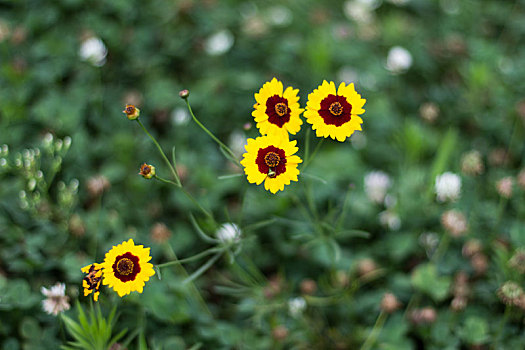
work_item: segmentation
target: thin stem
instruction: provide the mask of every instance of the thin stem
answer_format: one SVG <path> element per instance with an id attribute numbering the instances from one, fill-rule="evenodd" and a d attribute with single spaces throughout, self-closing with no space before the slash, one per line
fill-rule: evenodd
<path id="1" fill-rule="evenodd" d="M 199 291 L 192 282 L 189 286 L 190 290 L 189 292 L 189 296 L 195 298 L 198 303 L 208 316 L 212 317 L 211 311 L 209 309 L 207 305 Z M 171 246 L 172 245 L 167 244 L 168 249 L 169 253 L 174 259 L 174 261 L 178 263 L 177 266 L 180 274 L 187 279 L 190 278 L 185 268 L 180 264 L 176 254 Z"/>
<path id="2" fill-rule="evenodd" d="M 507 305 L 502 319 L 500 322 L 497 333 L 495 334 L 494 341 L 495 339 L 492 349 L 496 349 L 498 344 L 499 344 L 500 340 L 504 327 L 507 322 L 511 312 L 511 306 Z"/>
<path id="3" fill-rule="evenodd" d="M 183 186 L 182 188 L 182 184 L 171 181 L 160 177 L 156 175 L 155 174 L 155 179 L 159 180 L 159 181 L 173 185 L 181 190 L 192 203 L 198 208 L 207 216 L 212 219 L 213 219 L 213 215 L 203 207 L 202 206 Z"/>
<path id="4" fill-rule="evenodd" d="M 162 268 L 180 264 L 191 262 L 199 259 L 208 255 L 210 255 L 217 252 L 220 252 L 224 250 L 224 248 L 220 248 L 214 247 L 201 252 L 193 256 L 183 259 L 175 260 L 168 262 L 160 264 L 155 265 L 156 268 Z"/>
<path id="5" fill-rule="evenodd" d="M 202 130 L 203 130 L 218 144 L 231 158 L 228 157 L 228 159 L 238 166 L 240 167 L 240 164 L 232 150 L 221 141 L 210 131 L 197 119 L 193 112 L 189 103 L 189 101 L 186 97 L 185 102 L 186 100 L 187 107 L 193 119 Z"/>
<path id="6" fill-rule="evenodd" d="M 385 321 L 386 321 L 387 315 L 388 314 L 383 311 L 381 311 L 375 323 L 374 328 L 373 328 L 365 342 L 361 348 L 361 350 L 368 350 L 372 348 L 377 339 L 383 326 Z"/>
<path id="7" fill-rule="evenodd" d="M 314 158 L 317 153 L 321 147 L 324 141 L 324 138 L 323 138 L 317 143 L 316 147 L 309 158 L 304 160 L 306 161 L 305 162 L 302 167 L 301 171 L 304 171 Z"/>
<path id="8" fill-rule="evenodd" d="M 165 179 L 160 177 L 157 175 L 153 176 L 158 180 L 165 183 L 170 184 L 178 188 L 179 188 L 181 187 L 182 186 L 170 180 Z"/>
<path id="9" fill-rule="evenodd" d="M 207 270 L 220 258 L 224 251 L 222 250 L 217 253 L 203 265 L 196 271 L 191 275 L 184 280 L 183 284 L 191 283 L 192 282 L 201 275 Z"/>
<path id="10" fill-rule="evenodd" d="M 304 158 L 305 160 L 309 158 L 310 148 L 310 140 L 311 130 L 309 127 L 306 132 L 305 141 L 305 149 Z"/>
<path id="11" fill-rule="evenodd" d="M 139 119 L 136 119 L 136 120 L 146 134 L 148 135 L 155 145 L 165 162 L 168 166 L 178 186 L 182 186 L 178 175 L 175 169 L 163 151 L 161 147 L 154 137 L 151 135 Z"/>
<path id="12" fill-rule="evenodd" d="M 449 245 L 450 241 L 450 235 L 448 234 L 444 234 L 435 252 L 432 256 L 431 261 L 435 263 L 439 263 L 438 262 L 442 257 L 445 253 Z"/>

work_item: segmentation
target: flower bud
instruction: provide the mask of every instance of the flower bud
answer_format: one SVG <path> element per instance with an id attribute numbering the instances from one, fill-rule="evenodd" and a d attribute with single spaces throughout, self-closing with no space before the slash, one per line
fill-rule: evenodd
<path id="1" fill-rule="evenodd" d="M 140 114 L 140 110 L 133 105 L 126 105 L 125 110 L 124 108 L 123 113 L 125 113 L 129 120 L 134 120 L 138 119 Z"/>
<path id="2" fill-rule="evenodd" d="M 184 89 L 179 92 L 179 96 L 183 99 L 187 99 L 188 98 L 190 93 L 189 94 L 189 90 L 185 89 Z"/>
<path id="3" fill-rule="evenodd" d="M 141 165 L 139 175 L 141 175 L 146 179 L 150 179 L 156 175 L 155 167 L 153 166 L 145 163 Z"/>

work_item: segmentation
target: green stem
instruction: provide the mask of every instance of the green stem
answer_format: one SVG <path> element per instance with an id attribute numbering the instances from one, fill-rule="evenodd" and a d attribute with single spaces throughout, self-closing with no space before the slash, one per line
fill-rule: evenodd
<path id="1" fill-rule="evenodd" d="M 309 157 L 310 149 L 310 140 L 311 130 L 309 127 L 306 132 L 305 141 L 305 149 L 304 158 L 306 161 Z"/>
<path id="2" fill-rule="evenodd" d="M 374 328 L 373 328 L 365 342 L 361 348 L 361 350 L 369 350 L 373 346 L 377 339 L 383 326 L 385 321 L 386 321 L 387 315 L 388 314 L 383 311 L 381 311 L 375 323 Z"/>
<path id="3" fill-rule="evenodd" d="M 446 251 L 450 243 L 450 236 L 449 234 L 445 233 L 440 241 L 440 242 L 435 252 L 432 256 L 431 261 L 435 263 L 438 263 Z"/>
<path id="4" fill-rule="evenodd" d="M 153 142 L 154 143 L 165 162 L 168 166 L 178 186 L 182 186 L 178 175 L 175 169 L 163 151 L 161 147 L 154 137 L 151 135 L 139 119 L 136 119 L 136 120 L 143 130 L 149 137 Z"/>
<path id="5" fill-rule="evenodd" d="M 212 317 L 212 314 L 202 296 L 198 290 L 192 282 L 189 285 L 190 290 L 189 292 L 190 298 L 194 298 L 201 307 L 204 312 L 209 316 Z M 178 266 L 179 273 L 187 279 L 190 278 L 185 268 L 180 264 L 176 254 L 171 246 L 172 245 L 167 244 L 168 249 L 170 254 L 174 260 L 177 264 L 173 264 Z"/>
<path id="6" fill-rule="evenodd" d="M 195 272 L 184 280 L 183 284 L 191 283 L 192 282 L 201 275 L 207 270 L 220 258 L 223 253 L 223 250 L 222 250 L 218 252 Z"/>
<path id="7" fill-rule="evenodd" d="M 161 268 L 176 265 L 190 262 L 194 261 L 211 254 L 223 251 L 225 249 L 221 248 L 214 247 L 201 252 L 193 256 L 183 259 L 175 260 L 165 263 L 155 265 L 156 268 Z"/>
<path id="8" fill-rule="evenodd" d="M 159 180 L 159 181 L 173 185 L 181 190 L 192 203 L 198 208 L 207 216 L 213 220 L 213 215 L 203 207 L 202 206 L 183 186 L 182 188 L 182 184 L 171 181 L 160 177 L 156 175 L 155 174 L 155 179 Z"/>
<path id="9" fill-rule="evenodd" d="M 301 171 L 304 171 L 306 168 L 314 158 L 317 153 L 321 147 L 324 141 L 324 138 L 323 138 L 317 143 L 316 147 L 309 158 L 304 160 L 306 161 L 305 162 L 302 167 Z"/>
<path id="10" fill-rule="evenodd" d="M 229 156 L 228 159 L 234 163 L 236 165 L 240 167 L 241 166 L 235 155 L 232 150 L 221 141 L 210 131 L 197 119 L 193 112 L 189 103 L 189 99 L 187 98 L 185 99 L 187 106 L 187 107 L 193 119 L 201 129 L 205 131 L 224 151 L 226 151 Z"/>
<path id="11" fill-rule="evenodd" d="M 500 322 L 497 333 L 495 335 L 494 340 L 495 340 L 493 344 L 492 349 L 497 349 L 497 345 L 499 345 L 500 340 L 504 327 L 507 322 L 511 312 L 511 306 L 507 305 L 502 319 Z"/>

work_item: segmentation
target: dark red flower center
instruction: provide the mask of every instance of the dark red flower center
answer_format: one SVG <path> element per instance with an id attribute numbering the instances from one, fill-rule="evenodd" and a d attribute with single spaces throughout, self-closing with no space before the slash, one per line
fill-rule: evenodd
<path id="1" fill-rule="evenodd" d="M 321 101 L 321 107 L 319 111 L 319 115 L 324 119 L 325 124 L 332 125 L 340 126 L 346 123 L 351 120 L 351 114 L 352 108 L 351 104 L 349 104 L 344 96 L 339 96 L 330 94 Z"/>
<path id="2" fill-rule="evenodd" d="M 274 95 L 266 100 L 266 113 L 268 117 L 269 122 L 278 126 L 281 127 L 290 120 L 290 110 L 288 106 L 288 101 L 284 98 L 277 95 Z"/>
<path id="3" fill-rule="evenodd" d="M 261 173 L 266 174 L 270 177 L 273 178 L 285 172 L 286 170 L 286 159 L 284 150 L 273 146 L 268 146 L 268 147 L 259 149 L 256 159 L 256 164 L 258 165 L 258 169 Z"/>
<path id="4" fill-rule="evenodd" d="M 139 258 L 128 252 L 124 254 L 116 257 L 114 264 L 112 266 L 115 276 L 123 282 L 132 281 L 134 280 L 137 274 L 141 271 L 139 263 Z"/>

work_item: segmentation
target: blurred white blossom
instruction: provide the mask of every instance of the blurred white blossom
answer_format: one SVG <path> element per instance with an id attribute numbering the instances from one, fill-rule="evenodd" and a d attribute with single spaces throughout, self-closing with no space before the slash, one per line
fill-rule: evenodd
<path id="1" fill-rule="evenodd" d="M 395 231 L 399 230 L 401 226 L 401 220 L 399 216 L 394 212 L 389 210 L 387 210 L 380 213 L 379 214 L 379 220 L 382 225 L 389 228 L 390 230 Z"/>
<path id="2" fill-rule="evenodd" d="M 383 202 L 385 198 L 388 189 L 391 185 L 391 181 L 389 175 L 381 171 L 373 171 L 366 174 L 364 178 L 365 191 L 369 199 L 374 202 L 379 204 Z"/>
<path id="3" fill-rule="evenodd" d="M 238 130 L 234 130 L 230 135 L 229 140 L 229 146 L 235 154 L 239 156 L 245 153 L 245 146 L 247 143 L 247 139 L 246 134 L 242 131 Z"/>
<path id="4" fill-rule="evenodd" d="M 106 46 L 100 38 L 96 37 L 90 37 L 82 41 L 81 46 L 79 50 L 79 55 L 81 59 L 90 63 L 95 66 L 99 67 L 104 65 L 106 61 L 106 57 L 108 52 Z"/>
<path id="5" fill-rule="evenodd" d="M 204 46 L 206 53 L 212 56 L 218 56 L 223 54 L 227 52 L 233 46 L 234 40 L 233 34 L 227 30 L 222 30 L 217 32 L 208 38 L 205 42 Z"/>
<path id="6" fill-rule="evenodd" d="M 190 121 L 191 117 L 187 109 L 188 108 L 178 107 L 171 112 L 171 119 L 174 124 L 180 126 L 187 124 Z"/>
<path id="7" fill-rule="evenodd" d="M 292 11 L 286 7 L 281 5 L 277 5 L 268 9 L 267 15 L 268 21 L 271 25 L 278 26 L 285 26 L 289 25 L 292 21 L 293 17 Z"/>
<path id="8" fill-rule="evenodd" d="M 446 172 L 436 177 L 435 184 L 435 189 L 437 196 L 438 201 L 443 202 L 449 200 L 453 201 L 459 198 L 461 190 L 461 178 L 456 174 L 450 172 Z"/>
<path id="9" fill-rule="evenodd" d="M 225 243 L 237 242 L 240 240 L 241 232 L 240 228 L 235 224 L 233 223 L 225 223 L 220 227 L 216 233 L 217 238 L 222 242 Z"/>
<path id="10" fill-rule="evenodd" d="M 65 295 L 65 288 L 66 288 L 64 283 L 57 283 L 49 289 L 42 287 L 40 292 L 47 298 L 42 301 L 44 311 L 49 314 L 56 315 L 61 312 L 70 309 L 69 297 Z"/>
<path id="11" fill-rule="evenodd" d="M 306 307 L 306 302 L 304 298 L 302 297 L 295 297 L 297 298 L 290 299 L 288 302 L 288 306 L 289 312 L 293 317 L 297 317 L 301 315 L 305 309 Z"/>
<path id="12" fill-rule="evenodd" d="M 371 1 L 361 0 L 351 0 L 344 3 L 343 8 L 345 15 L 350 19 L 360 23 L 366 24 L 372 22 L 374 18 L 374 14 L 373 12 L 375 3 Z"/>
<path id="13" fill-rule="evenodd" d="M 413 60 L 412 56 L 410 52 L 404 48 L 399 46 L 396 46 L 391 48 L 388 54 L 386 63 L 386 67 L 391 73 L 398 74 L 406 72 L 412 65 Z"/>

